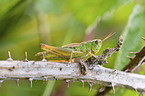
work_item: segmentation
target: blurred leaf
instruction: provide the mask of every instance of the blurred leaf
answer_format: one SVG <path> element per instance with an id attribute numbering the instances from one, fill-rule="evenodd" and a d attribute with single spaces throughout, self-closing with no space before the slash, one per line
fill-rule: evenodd
<path id="1" fill-rule="evenodd" d="M 110 33 L 116 32 L 115 34 L 103 42 L 103 44 L 100 51 L 99 50 L 100 54 L 101 54 L 103 50 L 105 50 L 107 48 L 112 48 L 116 46 L 117 46 L 118 40 L 119 40 L 119 36 L 120 36 L 123 30 L 126 25 L 127 21 L 129 17 L 132 12 L 133 9 L 135 5 L 135 2 L 132 2 L 128 3 L 124 3 L 116 8 L 117 9 L 115 9 L 110 12 L 106 12 L 108 13 L 104 15 L 100 24 L 98 25 L 97 30 L 97 34 L 100 34 L 95 36 L 98 38 L 101 38 L 102 36 L 102 40 L 104 38 Z M 111 68 L 113 69 L 113 65 L 114 66 L 117 55 L 118 54 L 112 54 L 110 58 L 107 58 L 108 64 L 105 64 L 104 67 Z M 120 14 L 123 14 L 123 16 L 121 15 L 120 17 Z"/>
<path id="2" fill-rule="evenodd" d="M 105 12 L 109 11 L 113 8 L 119 6 L 119 5 L 124 3 L 125 2 L 131 1 L 132 0 L 125 1 L 127 0 L 110 0 L 112 1 L 108 0 L 110 1 L 95 0 L 89 0 L 84 2 L 84 0 L 79 0 L 76 2 L 73 0 L 69 0 L 67 1 L 68 3 L 68 7 L 73 13 L 76 18 L 83 23 L 88 26 L 89 25 L 93 23 L 98 16 L 102 16 Z"/>
<path id="3" fill-rule="evenodd" d="M 136 91 L 128 89 L 119 88 L 115 87 L 115 95 L 112 89 L 111 91 L 108 95 L 107 93 L 107 96 L 139 96 L 139 95 Z"/>
<path id="4" fill-rule="evenodd" d="M 17 24 L 17 23 L 20 19 L 23 14 L 25 8 L 26 2 L 27 1 L 23 1 L 21 0 L 22 1 L 19 0 L 19 2 L 13 2 L 9 3 L 9 1 L 6 2 L 10 4 L 6 5 L 8 6 L 6 9 L 4 5 L 2 8 L 5 12 L 1 13 L 0 22 L 0 26 L 1 24 L 0 29 L 0 35 L 1 37 L 13 31 L 10 30 L 13 30 Z"/>
<path id="5" fill-rule="evenodd" d="M 47 81 L 47 84 L 43 94 L 43 96 L 50 96 L 51 93 L 53 88 L 56 81 L 57 80 L 51 80 Z"/>
<path id="6" fill-rule="evenodd" d="M 50 13 L 60 14 L 64 6 L 65 2 L 65 0 L 33 0 L 33 4 L 35 1 L 34 7 L 35 5 L 35 9 L 37 12 L 44 13 L 48 13 L 52 14 Z"/>
<path id="7" fill-rule="evenodd" d="M 15 80 L 8 80 L 4 81 L 4 82 L 1 87 L 0 90 L 1 95 L 0 93 L 0 95 L 3 96 L 42 96 L 42 94 L 45 88 L 45 84 L 41 83 L 43 82 L 39 80 L 35 81 L 34 79 L 32 89 L 30 86 L 30 81 L 26 80 L 22 80 L 22 78 L 19 82 L 19 86 L 18 87 Z"/>
<path id="8" fill-rule="evenodd" d="M 11 0 L 11 2 L 8 1 L 10 0 L 2 0 L 4 1 L 0 1 L 1 10 L 0 14 L 0 18 L 1 18 L 12 8 L 21 0 Z"/>
<path id="9" fill-rule="evenodd" d="M 50 32 L 51 37 L 50 35 L 51 39 L 50 37 L 51 41 L 50 44 L 54 46 L 60 46 L 74 42 L 81 42 L 84 36 L 84 32 L 85 28 L 82 24 L 75 20 L 75 18 L 71 15 L 73 14 L 63 14 L 65 15 L 60 15 L 58 16 L 54 15 L 50 15 L 49 18 L 50 27 L 51 29 L 50 28 L 51 34 Z"/>
<path id="10" fill-rule="evenodd" d="M 137 4 L 134 8 L 132 13 L 129 18 L 127 27 L 126 28 L 124 32 L 123 33 L 124 43 L 121 49 L 118 54 L 118 58 L 116 62 L 115 69 L 121 70 L 129 61 L 129 59 L 125 56 L 133 56 L 133 54 L 126 53 L 129 52 L 137 52 L 141 49 L 143 45 L 142 44 L 142 34 L 145 30 L 142 30 L 142 27 L 139 25 L 143 23 L 143 19 L 142 21 L 143 15 L 142 16 L 143 9 L 142 11 L 143 7 L 141 5 Z"/>
<path id="11" fill-rule="evenodd" d="M 94 96 L 95 93 L 97 88 L 95 87 L 97 87 L 95 83 L 92 87 L 92 89 L 90 93 L 89 92 L 89 84 L 86 82 L 85 81 L 84 88 L 83 87 L 82 82 L 74 82 L 72 83 L 71 84 L 69 88 L 68 87 L 65 95 L 66 96 Z"/>

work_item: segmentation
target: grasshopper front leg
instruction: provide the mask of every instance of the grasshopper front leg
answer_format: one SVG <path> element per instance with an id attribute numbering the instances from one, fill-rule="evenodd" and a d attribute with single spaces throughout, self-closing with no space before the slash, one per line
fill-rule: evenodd
<path id="1" fill-rule="evenodd" d="M 88 54 L 96 58 L 96 56 L 90 52 L 88 52 Z"/>

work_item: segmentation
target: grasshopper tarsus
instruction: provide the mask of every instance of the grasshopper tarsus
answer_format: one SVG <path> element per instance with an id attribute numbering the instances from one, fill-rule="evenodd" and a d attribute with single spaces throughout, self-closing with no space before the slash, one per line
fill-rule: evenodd
<path id="1" fill-rule="evenodd" d="M 85 62 L 81 61 L 79 61 L 80 69 L 82 75 L 86 75 L 87 74 L 87 70 L 88 70 Z"/>

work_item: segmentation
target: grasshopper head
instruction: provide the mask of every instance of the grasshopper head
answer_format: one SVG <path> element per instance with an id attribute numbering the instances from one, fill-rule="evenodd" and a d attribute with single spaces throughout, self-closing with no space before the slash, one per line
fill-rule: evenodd
<path id="1" fill-rule="evenodd" d="M 40 44 L 40 48 L 44 50 L 45 49 L 47 48 L 47 45 L 42 43 Z"/>
<path id="2" fill-rule="evenodd" d="M 102 40 L 98 39 L 96 39 L 95 42 L 96 46 L 97 45 L 102 43 Z"/>
<path id="3" fill-rule="evenodd" d="M 42 48 L 46 47 L 45 46 L 45 44 L 41 43 L 40 46 Z"/>
<path id="4" fill-rule="evenodd" d="M 98 39 L 94 40 L 93 39 L 92 48 L 92 53 L 95 54 L 98 52 L 101 47 L 102 43 L 102 40 Z"/>

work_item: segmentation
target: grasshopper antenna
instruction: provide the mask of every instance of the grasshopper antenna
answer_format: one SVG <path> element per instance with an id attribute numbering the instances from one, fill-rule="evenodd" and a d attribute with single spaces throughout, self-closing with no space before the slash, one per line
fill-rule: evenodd
<path id="1" fill-rule="evenodd" d="M 112 33 L 111 33 L 106 37 L 101 41 L 103 42 L 104 41 L 116 33 L 116 32 Z"/>

